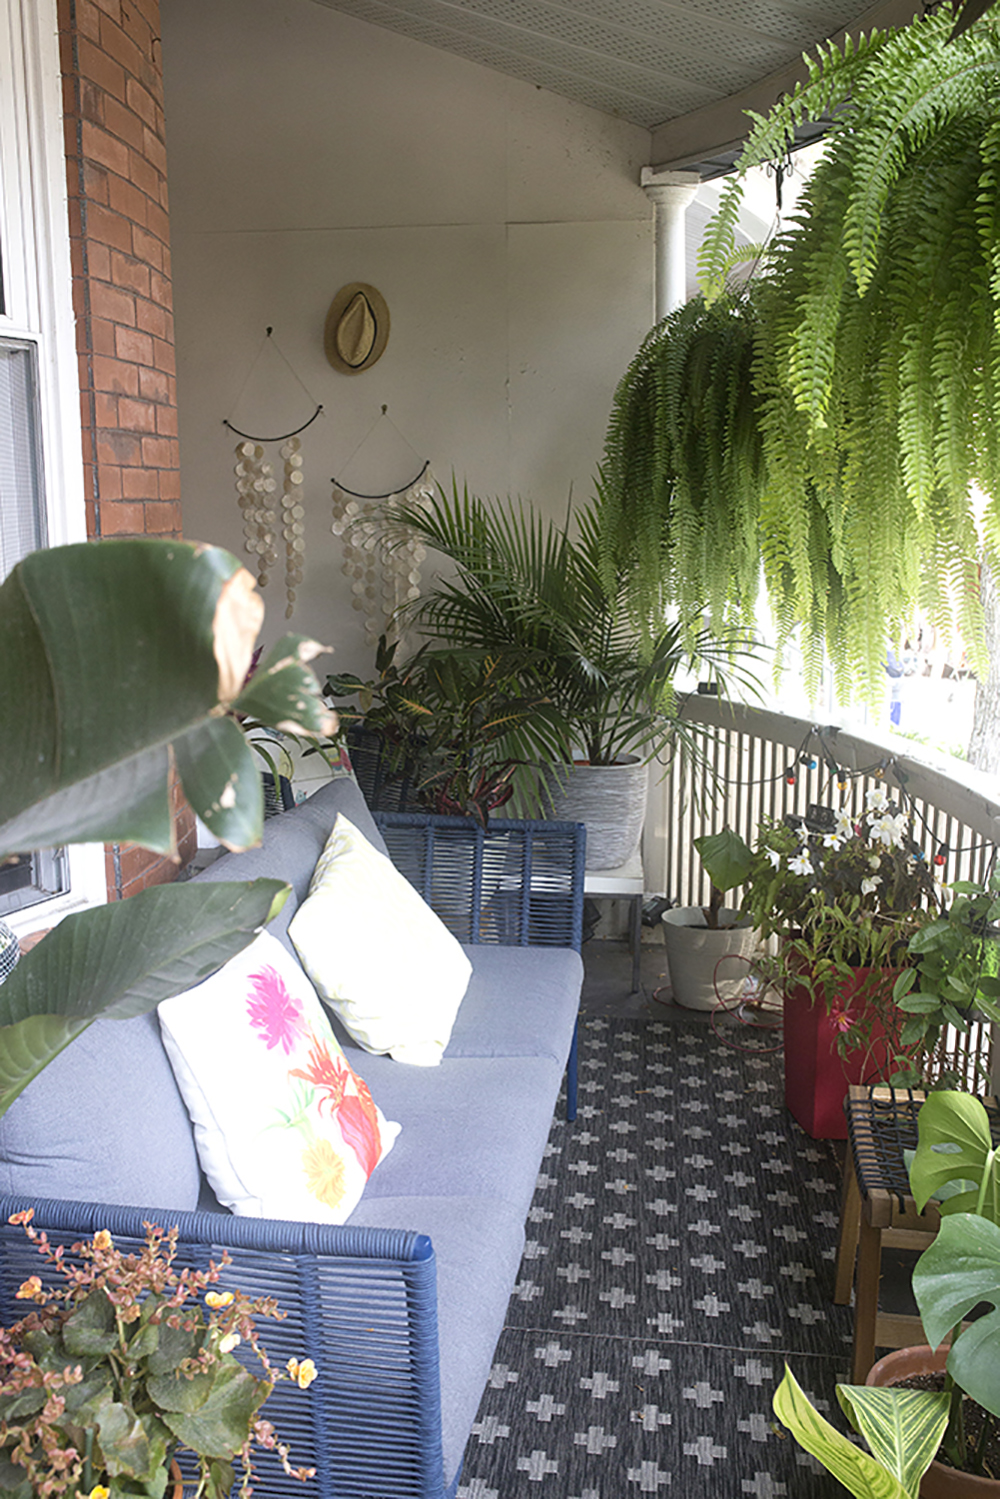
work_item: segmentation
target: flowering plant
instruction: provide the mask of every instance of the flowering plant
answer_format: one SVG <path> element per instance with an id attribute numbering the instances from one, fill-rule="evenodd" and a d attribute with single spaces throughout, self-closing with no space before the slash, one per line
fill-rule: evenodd
<path id="1" fill-rule="evenodd" d="M 283 1372 L 272 1368 L 255 1326 L 255 1318 L 282 1316 L 273 1299 L 250 1299 L 238 1291 L 214 1289 L 229 1254 L 203 1271 L 174 1268 L 177 1234 L 146 1223 L 146 1244 L 139 1255 L 120 1252 L 107 1229 L 65 1251 L 32 1226 L 30 1210 L 13 1215 L 57 1279 L 54 1286 L 31 1274 L 15 1295 L 32 1306 L 25 1317 L 0 1333 L 0 1489 L 18 1499 L 63 1495 L 89 1499 L 164 1498 L 169 1460 L 179 1447 L 198 1455 L 197 1499 L 224 1499 L 233 1487 L 237 1458 L 242 1464 L 241 1494 L 251 1495 L 253 1445 L 275 1452 L 287 1474 L 305 1480 L 314 1470 L 291 1468 L 287 1449 L 257 1412 L 280 1377 L 307 1388 L 318 1372 L 310 1360 L 290 1360 Z M 241 1341 L 252 1349 L 263 1372 L 251 1373 L 233 1355 Z"/>
<path id="2" fill-rule="evenodd" d="M 743 910 L 764 938 L 779 936 L 778 952 L 764 959 L 765 976 L 781 990 L 800 986 L 825 1003 L 835 1023 L 841 1052 L 873 1047 L 873 1037 L 881 1032 L 887 1037 L 884 1050 L 894 1082 L 915 1081 L 920 1071 L 913 1052 L 926 1052 L 937 1037 L 929 1019 L 910 1024 L 909 1005 L 930 999 L 920 988 L 919 966 L 909 958 L 910 942 L 945 909 L 942 894 L 913 836 L 911 821 L 880 784 L 868 791 L 860 816 L 848 808 L 811 807 L 805 820 L 794 817 L 762 823 L 754 851 L 730 833 L 731 883 L 743 884 Z M 845 986 L 853 980 L 850 1002 L 844 1003 Z"/>
<path id="3" fill-rule="evenodd" d="M 778 951 L 762 958 L 763 976 L 781 991 L 798 986 L 824 1001 L 835 1024 L 841 1054 L 864 1047 L 893 1087 L 919 1086 L 947 1026 L 966 1034 L 974 1017 L 1000 1023 L 1000 976 L 994 924 L 1000 917 L 1000 876 L 994 875 L 984 886 L 971 881 L 939 886 L 913 836 L 912 821 L 889 796 L 883 785 L 868 790 L 860 817 L 847 808 L 811 807 L 805 820 L 791 816 L 761 824 L 755 851 L 730 829 L 695 841 L 711 881 L 723 890 L 743 885 L 742 913 L 750 917 L 763 938 L 779 937 Z M 958 1082 L 946 1065 L 935 1066 L 937 1086 Z"/>

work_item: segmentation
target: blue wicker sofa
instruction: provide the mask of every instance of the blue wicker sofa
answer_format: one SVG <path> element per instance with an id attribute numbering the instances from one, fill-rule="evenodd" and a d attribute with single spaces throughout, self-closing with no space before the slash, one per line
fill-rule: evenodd
<path id="1" fill-rule="evenodd" d="M 321 1373 L 307 1394 L 279 1384 L 266 1410 L 298 1463 L 315 1464 L 318 1477 L 304 1486 L 262 1460 L 260 1493 L 333 1499 L 443 1499 L 457 1488 L 463 1453 L 520 1263 L 526 1218 L 564 1072 L 569 1117 L 575 1112 L 575 1027 L 583 969 L 579 958 L 585 834 L 578 825 L 497 821 L 485 832 L 464 819 L 379 813 L 377 826 L 353 781 L 333 781 L 295 810 L 267 822 L 262 848 L 218 860 L 200 880 L 283 877 L 294 891 L 271 929 L 291 949 L 286 930 L 339 810 L 384 850 L 468 947 L 474 972 L 440 1067 L 410 1067 L 362 1051 L 335 1025 L 346 1052 L 388 1118 L 401 1122 L 402 1132 L 343 1227 L 235 1217 L 219 1207 L 199 1170 L 190 1121 L 173 1079 L 155 1016 L 96 1023 L 33 1082 L 0 1123 L 0 1314 L 6 1323 L 18 1314 L 12 1293 L 37 1264 L 8 1215 L 33 1205 L 37 1223 L 65 1243 L 108 1227 L 119 1243 L 142 1238 L 144 1220 L 180 1227 L 182 1261 L 201 1265 L 228 1246 L 233 1256 L 230 1284 L 277 1298 L 288 1319 L 265 1330 L 272 1359 L 311 1356 Z"/>

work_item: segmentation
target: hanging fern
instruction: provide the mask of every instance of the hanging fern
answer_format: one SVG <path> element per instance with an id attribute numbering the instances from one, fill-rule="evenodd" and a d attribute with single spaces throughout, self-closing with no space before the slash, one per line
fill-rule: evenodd
<path id="1" fill-rule="evenodd" d="M 841 688 L 882 696 L 885 646 L 922 602 L 944 628 L 955 621 L 980 664 L 983 650 L 977 567 L 979 545 L 969 492 L 978 483 L 989 499 L 983 530 L 994 560 L 1000 543 L 1000 20 L 987 16 L 949 45 L 953 14 L 946 8 L 907 27 L 820 49 L 804 81 L 767 118 L 759 118 L 702 246 L 699 264 L 706 293 L 664 321 L 648 336 L 616 393 L 602 475 L 605 568 L 630 565 L 636 614 L 653 616 L 667 597 L 708 606 L 717 625 L 752 611 L 760 561 L 782 644 L 797 630 L 814 688 L 824 645 Z M 730 286 L 744 170 L 785 153 L 797 124 L 832 116 L 827 150 L 803 194 L 796 214 L 738 291 Z"/>

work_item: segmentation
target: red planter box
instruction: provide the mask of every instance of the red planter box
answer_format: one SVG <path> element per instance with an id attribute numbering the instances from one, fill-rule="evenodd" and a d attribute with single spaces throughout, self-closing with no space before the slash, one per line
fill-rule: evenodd
<path id="1" fill-rule="evenodd" d="M 792 1115 L 813 1139 L 846 1139 L 847 1133 L 843 1104 L 849 1085 L 882 1081 L 884 1077 L 887 1047 L 881 1043 L 885 1031 L 877 1021 L 872 1026 L 873 1047 L 854 1050 L 844 1059 L 837 1052 L 838 1031 L 822 998 L 814 1002 L 804 985 L 786 991 L 783 1004 L 784 1028 L 785 1102 Z M 838 1000 L 838 1010 L 849 1011 L 857 1008 L 857 993 L 870 977 L 871 969 L 858 969 L 853 981 L 846 985 Z M 885 982 L 892 984 L 898 974 L 886 972 Z"/>

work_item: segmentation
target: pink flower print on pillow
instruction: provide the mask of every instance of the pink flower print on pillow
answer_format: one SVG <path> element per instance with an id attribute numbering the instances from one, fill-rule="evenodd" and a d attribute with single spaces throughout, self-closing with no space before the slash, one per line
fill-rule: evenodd
<path id="1" fill-rule="evenodd" d="M 252 1027 L 260 1033 L 269 1050 L 280 1047 L 287 1056 L 292 1052 L 298 1038 L 307 1028 L 300 1001 L 290 994 L 282 978 L 274 968 L 269 966 L 249 976 L 251 990 L 247 998 L 247 1010 Z"/>

